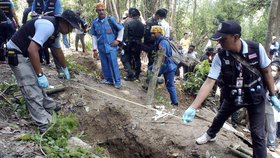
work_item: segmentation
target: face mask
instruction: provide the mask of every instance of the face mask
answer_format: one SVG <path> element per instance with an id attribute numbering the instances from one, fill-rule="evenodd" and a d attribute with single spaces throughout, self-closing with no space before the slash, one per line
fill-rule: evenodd
<path id="1" fill-rule="evenodd" d="M 275 77 L 273 78 L 277 77 L 277 72 L 273 71 L 270 73 L 272 73 L 272 77 Z"/>
<path id="2" fill-rule="evenodd" d="M 162 19 L 160 19 L 159 18 L 158 23 L 161 23 L 162 21 Z"/>

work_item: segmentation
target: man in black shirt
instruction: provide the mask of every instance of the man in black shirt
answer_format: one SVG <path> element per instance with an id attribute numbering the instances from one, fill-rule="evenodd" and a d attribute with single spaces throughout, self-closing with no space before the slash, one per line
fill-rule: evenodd
<path id="1" fill-rule="evenodd" d="M 141 50 L 141 39 L 143 38 L 144 32 L 144 26 L 142 22 L 140 20 L 140 11 L 135 8 L 130 8 L 129 11 L 129 16 L 132 18 L 125 24 L 123 41 L 125 42 L 126 46 L 124 55 L 122 58 L 122 60 L 124 64 L 128 71 L 128 75 L 123 79 L 132 81 L 139 78 L 139 75 L 141 71 L 141 62 L 140 58 Z M 131 62 L 134 58 L 135 62 L 135 72 L 133 72 Z"/>

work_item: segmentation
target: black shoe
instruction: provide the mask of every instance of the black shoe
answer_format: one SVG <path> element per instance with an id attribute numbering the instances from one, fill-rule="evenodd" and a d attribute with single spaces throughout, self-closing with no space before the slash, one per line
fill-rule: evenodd
<path id="1" fill-rule="evenodd" d="M 61 107 L 56 105 L 55 109 L 54 107 L 54 112 L 56 112 L 56 113 L 60 111 L 61 109 Z"/>
<path id="2" fill-rule="evenodd" d="M 128 81 L 133 81 L 137 79 L 135 77 L 131 77 L 127 76 L 123 78 L 125 79 L 123 80 Z"/>

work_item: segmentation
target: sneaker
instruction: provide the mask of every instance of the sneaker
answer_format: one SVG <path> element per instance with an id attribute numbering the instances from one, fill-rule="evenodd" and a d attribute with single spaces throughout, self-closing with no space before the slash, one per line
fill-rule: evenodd
<path id="1" fill-rule="evenodd" d="M 100 83 L 102 84 L 113 85 L 113 82 L 108 81 L 105 79 L 103 79 Z"/>
<path id="2" fill-rule="evenodd" d="M 206 133 L 203 134 L 203 135 L 196 139 L 196 143 L 199 145 L 204 144 L 208 142 L 211 142 L 216 140 L 216 138 L 212 138 Z"/>
<path id="3" fill-rule="evenodd" d="M 125 76 L 124 79 L 126 81 L 133 81 L 137 79 L 134 77 Z"/>
<path id="4" fill-rule="evenodd" d="M 271 152 L 275 152 L 276 151 L 276 147 L 272 146 L 268 146 L 268 148 Z"/>
<path id="5" fill-rule="evenodd" d="M 115 87 L 116 89 L 120 89 L 121 88 L 121 84 L 116 84 Z"/>

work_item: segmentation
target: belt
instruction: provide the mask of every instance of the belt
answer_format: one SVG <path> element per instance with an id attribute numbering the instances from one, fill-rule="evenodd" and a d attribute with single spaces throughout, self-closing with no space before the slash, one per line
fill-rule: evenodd
<path id="1" fill-rule="evenodd" d="M 16 49 L 8 49 L 7 54 L 22 54 L 20 55 L 24 54 Z"/>

